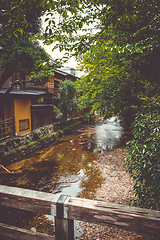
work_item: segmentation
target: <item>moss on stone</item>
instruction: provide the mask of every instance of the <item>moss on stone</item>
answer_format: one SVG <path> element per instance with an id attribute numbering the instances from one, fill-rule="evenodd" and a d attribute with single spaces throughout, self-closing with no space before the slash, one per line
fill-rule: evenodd
<path id="1" fill-rule="evenodd" d="M 56 140 L 56 138 L 60 137 L 64 134 L 66 134 L 73 130 L 77 128 L 81 123 L 82 118 L 81 117 L 76 118 L 67 120 L 62 123 L 63 122 L 56 123 L 51 126 L 48 127 L 48 131 L 46 131 L 47 126 L 40 129 L 34 131 L 34 136 L 37 136 L 37 133 L 40 135 L 36 141 L 35 142 L 35 138 L 32 138 L 33 134 L 33 132 L 30 132 L 32 133 L 26 135 L 26 137 L 21 137 L 13 139 L 9 139 L 6 141 L 0 144 L 0 154 L 1 162 L 5 165 L 22 159 L 29 154 L 39 149 L 39 148 L 43 148 L 44 146 L 48 145 Z"/>

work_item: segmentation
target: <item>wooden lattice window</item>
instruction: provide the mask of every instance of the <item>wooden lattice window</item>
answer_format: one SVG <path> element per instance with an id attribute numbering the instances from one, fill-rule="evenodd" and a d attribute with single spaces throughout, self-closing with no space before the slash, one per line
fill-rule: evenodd
<path id="1" fill-rule="evenodd" d="M 22 131 L 30 129 L 29 128 L 29 119 L 25 119 L 23 120 L 19 120 L 19 131 L 21 132 Z"/>
<path id="2" fill-rule="evenodd" d="M 53 88 L 54 88 L 54 78 L 53 75 L 48 83 L 48 87 Z"/>

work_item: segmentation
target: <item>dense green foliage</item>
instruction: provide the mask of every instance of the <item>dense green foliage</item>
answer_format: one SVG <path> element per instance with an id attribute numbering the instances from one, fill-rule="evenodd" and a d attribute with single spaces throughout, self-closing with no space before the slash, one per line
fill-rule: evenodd
<path id="1" fill-rule="evenodd" d="M 62 120 L 63 115 L 61 111 L 60 112 L 60 108 L 59 110 L 54 104 L 53 109 L 53 122 L 57 122 L 56 121 L 58 122 Z"/>
<path id="2" fill-rule="evenodd" d="M 0 4 L 0 47 L 0 68 L 4 68 L 4 72 L 0 78 L 0 88 L 6 80 L 6 79 L 10 77 L 13 73 L 20 72 L 20 80 L 24 80 L 26 74 L 32 74 L 32 81 L 36 84 L 42 84 L 49 80 L 50 70 L 50 65 L 48 68 L 41 63 L 48 62 L 50 60 L 49 56 L 42 47 L 39 46 L 38 42 L 34 41 L 33 42 L 29 41 L 29 37 L 40 32 L 41 30 L 41 23 L 40 16 L 44 13 L 45 9 L 42 5 L 42 1 L 24 1 L 16 1 L 18 0 L 10 1 L 4 1 L 2 0 Z M 38 4 L 36 7 L 36 2 Z"/>
<path id="3" fill-rule="evenodd" d="M 142 105 L 142 99 L 146 96 L 150 97 L 159 92 L 159 84 L 160 72 L 159 68 L 160 54 L 159 56 L 160 48 L 160 7 L 158 1 L 141 1 L 137 0 L 127 1 L 112 1 L 112 0 L 95 10 L 93 17 L 99 20 L 99 28 L 95 34 L 90 35 L 90 43 L 88 46 L 83 40 L 83 46 L 79 45 L 82 49 L 80 57 L 80 69 L 85 70 L 85 76 L 77 83 L 77 89 L 80 94 L 80 107 L 86 106 L 92 106 L 107 117 L 113 115 L 119 115 L 124 121 L 127 128 L 129 128 L 134 119 L 134 115 Z M 148 95 L 144 89 L 144 84 L 150 84 L 150 87 L 154 87 L 154 91 Z"/>
<path id="4" fill-rule="evenodd" d="M 14 37 L 21 37 L 22 35 L 26 36 L 26 32 L 28 37 L 36 33 L 40 32 L 40 18 L 44 13 L 47 9 L 46 1 L 40 0 L 21 0 L 23 1 L 15 0 L 1 0 L 0 5 L 0 46 L 6 45 L 7 44 L 9 45 L 10 40 Z"/>
<path id="5" fill-rule="evenodd" d="M 81 117 L 81 120 L 83 124 L 89 124 L 94 123 L 96 119 L 96 115 L 93 113 L 85 113 L 87 114 L 83 114 Z"/>
<path id="6" fill-rule="evenodd" d="M 34 74 L 38 72 L 39 74 L 43 72 L 45 70 L 44 67 L 43 63 L 47 63 L 50 59 L 49 55 L 47 54 L 43 48 L 39 46 L 38 42 L 32 42 L 27 39 L 14 37 L 11 42 L 10 46 L 4 46 L 2 51 L 1 49 L 0 64 L 0 68 L 4 68 L 9 69 L 12 74 L 18 72 L 22 73 L 21 74 L 21 79 L 19 80 L 25 80 L 25 75 L 30 74 L 34 71 Z M 48 69 L 47 67 L 46 72 L 47 70 L 46 79 L 43 73 L 43 78 L 37 77 L 37 79 L 36 80 L 33 74 L 31 78 L 34 83 L 41 84 L 49 80 L 49 76 Z"/>
<path id="7" fill-rule="evenodd" d="M 132 65 L 128 63 L 125 59 L 121 59 L 122 54 L 115 51 L 114 52 L 110 51 L 110 46 L 112 43 L 112 41 L 105 42 L 104 40 L 100 40 L 87 54 L 82 55 L 80 70 L 81 69 L 85 71 L 85 75 L 79 80 L 77 80 L 77 91 L 79 94 L 79 106 L 80 108 L 92 106 L 93 110 L 98 109 L 100 114 L 104 115 L 106 118 L 114 115 L 118 115 L 125 123 L 126 127 L 130 127 L 131 123 L 133 120 L 133 115 L 136 110 L 135 106 L 141 106 L 141 100 L 138 96 L 142 89 L 143 85 L 136 77 L 136 72 Z"/>
<path id="8" fill-rule="evenodd" d="M 123 119 L 127 127 L 130 127 L 133 122 L 133 139 L 129 144 L 129 156 L 126 161 L 129 171 L 136 182 L 134 189 L 137 197 L 134 203 L 139 206 L 151 207 L 159 209 L 159 202 L 160 190 L 158 186 L 160 169 L 159 158 L 159 145 L 158 141 L 160 128 L 159 123 L 159 100 L 160 86 L 159 82 L 160 76 L 160 4 L 159 0 L 82 0 L 74 1 L 68 0 L 64 1 L 32 0 L 15 1 L 2 0 L 0 7 L 0 43 L 3 49 L 4 45 L 9 43 L 13 36 L 25 36 L 27 33 L 27 40 L 34 33 L 47 44 L 56 43 L 55 48 L 59 47 L 60 51 L 67 50 L 69 55 L 75 55 L 80 61 L 80 68 L 85 71 L 85 75 L 81 79 L 77 81 L 76 88 L 79 95 L 79 107 L 82 109 L 86 107 L 93 107 L 106 117 L 117 115 Z M 76 105 L 72 93 L 72 84 L 67 87 L 64 82 L 64 86 L 60 86 L 60 91 L 56 100 L 57 106 L 63 114 L 63 119 L 66 119 L 67 114 L 72 112 Z M 39 24 L 39 17 L 46 13 L 46 29 L 42 32 L 37 31 Z M 11 71 L 8 67 L 8 72 Z M 34 80 L 39 79 L 35 77 Z"/>
<path id="9" fill-rule="evenodd" d="M 77 101 L 75 95 L 75 85 L 72 81 L 66 80 L 63 82 L 62 80 L 59 84 L 59 88 L 57 96 L 54 97 L 54 102 L 55 106 L 59 109 L 62 114 L 62 120 L 66 120 L 67 118 L 67 116 L 69 116 L 71 117 L 73 112 L 76 111 L 77 105 Z M 57 118 L 61 116 L 60 115 L 59 111 L 56 110 L 58 109 L 54 109 L 54 113 L 56 113 L 58 114 Z"/>
<path id="10" fill-rule="evenodd" d="M 98 34 L 98 39 L 94 39 L 94 44 L 90 45 L 87 53 L 83 53 L 80 57 L 80 69 L 84 70 L 85 74 L 80 81 L 77 82 L 77 87 L 80 97 L 79 107 L 84 107 L 91 106 L 107 117 L 114 115 L 118 115 L 125 123 L 125 127 L 130 128 L 131 124 L 133 137 L 128 146 L 128 150 L 129 156 L 126 160 L 126 164 L 131 175 L 135 181 L 134 190 L 136 196 L 133 201 L 134 205 L 149 208 L 160 209 L 160 190 L 159 186 L 160 176 L 160 147 L 159 143 L 160 133 L 160 107 L 159 103 L 160 85 L 160 71 L 159 67 L 160 57 L 160 7 L 158 1 L 116 1 L 117 5 L 112 4 L 106 12 L 109 18 L 104 18 L 104 26 L 108 28 Z"/>
<path id="11" fill-rule="evenodd" d="M 129 157 L 124 161 L 128 167 L 128 171 L 131 175 L 135 182 L 134 186 L 134 190 L 136 197 L 132 201 L 135 206 L 139 206 L 148 208 L 152 208 L 160 210 L 160 184 L 159 186 L 160 178 L 160 140 L 159 142 L 160 136 L 160 114 L 157 110 L 153 110 L 153 107 L 149 106 L 147 111 L 142 111 L 136 115 L 136 118 L 133 124 L 133 138 L 128 144 L 128 149 Z M 159 103 L 159 99 L 158 97 L 154 103 L 154 108 L 156 102 L 160 107 Z"/>

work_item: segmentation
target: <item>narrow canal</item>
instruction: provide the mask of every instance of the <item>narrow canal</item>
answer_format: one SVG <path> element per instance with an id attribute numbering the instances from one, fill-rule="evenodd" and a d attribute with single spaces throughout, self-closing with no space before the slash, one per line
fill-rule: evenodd
<path id="1" fill-rule="evenodd" d="M 112 148 L 120 144 L 122 129 L 117 118 L 114 117 L 104 121 L 100 120 L 95 124 L 91 126 L 82 126 L 77 130 L 56 140 L 55 142 L 44 149 L 38 151 L 19 162 L 12 164 L 6 167 L 14 174 L 9 174 L 1 170 L 0 171 L 0 184 L 5 185 L 26 188 L 48 192 L 74 196 L 77 197 L 93 199 L 96 191 L 101 185 L 103 181 L 101 174 L 96 164 L 96 162 L 99 153 Z M 9 210 L 1 209 L 1 215 L 6 216 L 8 223 L 13 225 L 51 234 L 53 233 L 53 223 L 48 216 L 30 214 L 28 215 L 24 210 L 22 214 L 21 210 L 16 212 L 10 209 Z M 21 219 L 23 214 L 24 220 Z"/>

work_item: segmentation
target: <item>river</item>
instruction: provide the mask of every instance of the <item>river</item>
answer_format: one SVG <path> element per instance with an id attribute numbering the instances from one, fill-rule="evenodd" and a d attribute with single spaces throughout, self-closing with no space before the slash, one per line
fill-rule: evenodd
<path id="1" fill-rule="evenodd" d="M 118 118 L 114 117 L 104 121 L 100 117 L 97 122 L 90 126 L 83 126 L 67 135 L 65 135 L 59 138 L 55 142 L 44 149 L 37 151 L 21 161 L 5 166 L 14 174 L 9 174 L 1 170 L 0 173 L 0 184 L 10 186 L 14 186 L 48 192 L 55 193 L 77 197 L 93 199 L 96 191 L 101 185 L 103 180 L 100 172 L 96 164 L 96 160 L 99 153 L 112 148 L 120 144 L 123 129 L 120 125 Z M 25 227 L 28 229 L 33 229 L 37 231 L 42 231 L 42 228 L 45 233 L 52 234 L 53 228 L 53 224 L 50 220 L 49 216 L 38 215 L 30 214 L 29 217 L 25 211 L 18 216 L 20 210 L 16 213 L 7 209 L 7 213 L 2 214 L 8 216 L 7 218 L 9 222 L 13 221 L 12 224 L 21 227 Z M 21 221 L 22 215 L 25 215 L 25 220 Z M 11 215 L 15 216 L 16 222 L 12 219 Z M 43 222 L 43 228 L 41 227 Z M 1 210 L 2 212 L 6 210 Z"/>

